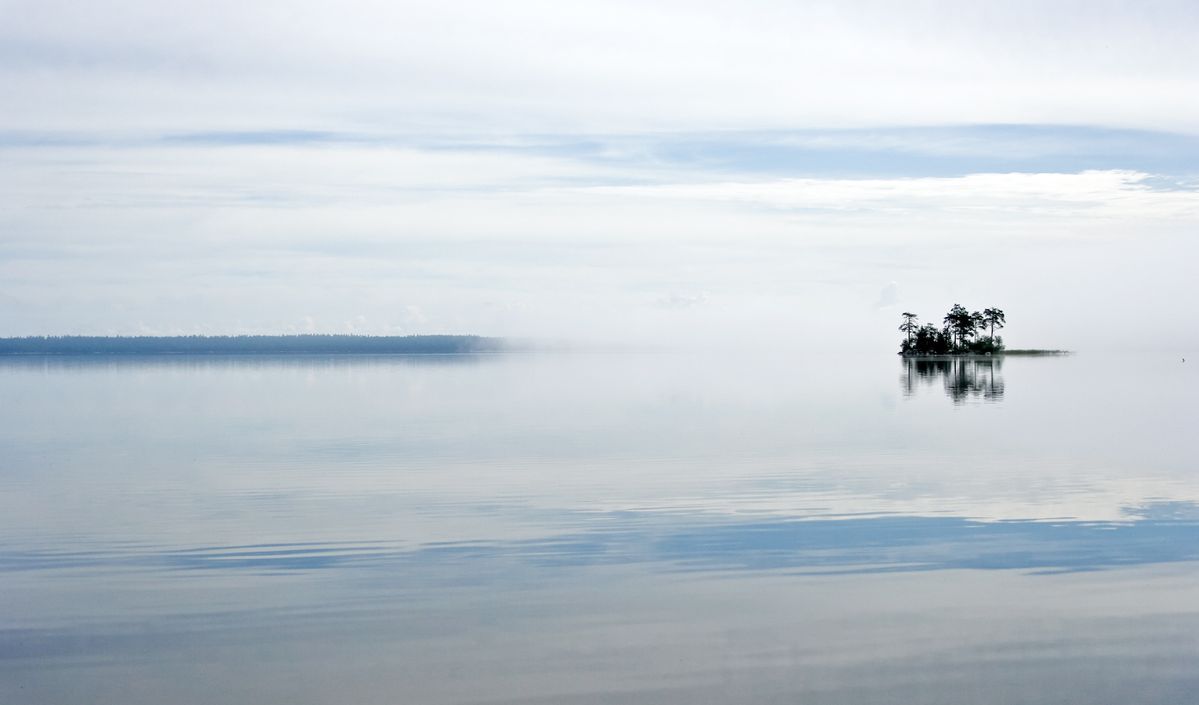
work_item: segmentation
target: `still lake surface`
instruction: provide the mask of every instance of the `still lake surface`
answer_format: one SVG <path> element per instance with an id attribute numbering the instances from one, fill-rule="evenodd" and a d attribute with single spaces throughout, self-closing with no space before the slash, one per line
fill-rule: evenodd
<path id="1" fill-rule="evenodd" d="M 1184 703 L 1199 698 L 1199 367 L 1173 356 L 1021 358 L 909 362 L 893 357 L 665 354 L 426 357 L 0 359 L 0 702 L 17 704 L 382 703 L 953 703 Z"/>

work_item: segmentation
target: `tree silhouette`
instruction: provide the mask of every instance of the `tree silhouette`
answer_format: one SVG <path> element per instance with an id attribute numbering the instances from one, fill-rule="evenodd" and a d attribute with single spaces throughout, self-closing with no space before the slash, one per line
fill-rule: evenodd
<path id="1" fill-rule="evenodd" d="M 901 314 L 904 319 L 903 323 L 899 326 L 898 330 L 902 331 L 907 333 L 907 343 L 909 350 L 911 347 L 913 334 L 919 327 L 917 323 L 918 315 L 913 313 L 905 312 Z"/>
<path id="2" fill-rule="evenodd" d="M 959 304 L 955 304 L 943 319 L 944 325 L 940 328 L 930 322 L 919 326 L 917 313 L 903 312 L 903 322 L 898 329 L 906 334 L 906 339 L 901 341 L 900 353 L 906 355 L 929 355 L 968 354 L 987 355 L 1004 351 L 1003 339 L 993 336 L 994 328 L 1003 328 L 1005 321 L 1003 311 L 996 308 L 988 308 L 981 312 L 971 312 Z M 983 335 L 989 325 L 992 336 Z"/>
<path id="3" fill-rule="evenodd" d="M 984 326 L 989 326 L 990 330 L 990 337 L 994 340 L 994 332 L 995 328 L 1003 329 L 1005 322 L 1005 314 L 1001 309 L 995 308 L 987 308 L 983 310 L 982 322 Z"/>
<path id="4" fill-rule="evenodd" d="M 955 334 L 957 346 L 962 347 L 968 339 L 974 335 L 976 324 L 973 314 L 956 302 L 943 319 L 947 328 Z"/>

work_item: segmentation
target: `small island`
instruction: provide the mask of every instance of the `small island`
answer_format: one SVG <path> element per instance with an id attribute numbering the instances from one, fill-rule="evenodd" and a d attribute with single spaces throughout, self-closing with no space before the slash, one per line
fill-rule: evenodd
<path id="1" fill-rule="evenodd" d="M 982 311 L 972 312 L 956 302 L 942 320 L 943 325 L 939 328 L 931 323 L 920 324 L 918 315 L 910 312 L 901 313 L 903 320 L 898 329 L 906 334 L 906 338 L 901 342 L 899 354 L 906 356 L 958 356 L 1003 354 L 1008 355 L 1051 355 L 1068 354 L 1068 351 L 1031 349 L 1009 350 L 1005 349 L 1003 338 L 995 334 L 996 330 L 1004 328 L 1006 323 L 1005 312 L 997 308 L 986 308 Z"/>

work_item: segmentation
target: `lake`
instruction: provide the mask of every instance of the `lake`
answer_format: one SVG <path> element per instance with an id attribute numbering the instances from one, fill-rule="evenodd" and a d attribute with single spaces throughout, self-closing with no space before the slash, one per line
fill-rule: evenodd
<path id="1" fill-rule="evenodd" d="M 1182 703 L 1199 693 L 1199 366 L 1174 355 L 1045 357 L 906 361 L 894 356 L 761 353 L 529 354 L 434 357 L 31 357 L 0 360 L 0 702 L 17 704 L 600 703 L 953 703 Z"/>

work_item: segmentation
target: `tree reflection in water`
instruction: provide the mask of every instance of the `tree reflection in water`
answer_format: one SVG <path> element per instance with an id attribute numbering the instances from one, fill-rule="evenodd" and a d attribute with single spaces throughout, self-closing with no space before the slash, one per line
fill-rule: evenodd
<path id="1" fill-rule="evenodd" d="M 904 370 L 902 381 L 905 396 L 913 396 L 920 387 L 934 385 L 941 381 L 945 392 L 956 404 L 972 399 L 992 402 L 1003 400 L 1004 384 L 1002 376 L 1002 358 L 948 357 L 910 358 L 903 358 Z"/>

